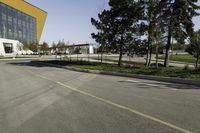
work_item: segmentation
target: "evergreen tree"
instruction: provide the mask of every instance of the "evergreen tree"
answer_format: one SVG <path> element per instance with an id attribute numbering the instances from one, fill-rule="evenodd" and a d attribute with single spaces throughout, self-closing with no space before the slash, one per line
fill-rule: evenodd
<path id="1" fill-rule="evenodd" d="M 34 52 L 37 52 L 38 50 L 38 48 L 37 43 L 33 43 L 29 45 L 29 49 Z"/>
<path id="2" fill-rule="evenodd" d="M 103 60 L 103 53 L 105 49 L 105 48 L 110 42 L 110 34 L 109 34 L 111 30 L 110 25 L 111 22 L 112 24 L 112 20 L 110 11 L 106 10 L 104 10 L 104 11 L 98 14 L 98 16 L 99 20 L 95 20 L 94 18 L 91 18 L 91 22 L 93 26 L 95 26 L 98 31 L 97 33 L 92 33 L 91 35 L 93 39 L 95 39 L 96 42 L 100 44 L 100 45 L 99 49 L 100 47 L 101 57 L 101 63 Z"/>
<path id="3" fill-rule="evenodd" d="M 65 51 L 66 45 L 65 47 L 65 43 L 62 39 L 62 41 L 58 41 L 56 48 L 57 46 L 57 53 L 58 55 L 62 55 Z"/>
<path id="4" fill-rule="evenodd" d="M 189 44 L 186 50 L 186 52 L 187 52 L 191 55 L 196 58 L 196 65 L 195 65 L 197 70 L 198 66 L 198 64 L 200 57 L 200 30 L 196 32 L 195 33 L 192 38 L 190 42 L 190 46 Z"/>
<path id="5" fill-rule="evenodd" d="M 43 51 L 43 54 L 47 54 L 48 49 L 49 51 L 49 46 L 46 42 L 43 42 L 42 46 L 41 44 L 41 51 Z"/>
<path id="6" fill-rule="evenodd" d="M 112 19 L 111 28 L 112 28 L 110 37 L 112 38 L 111 45 L 112 47 L 114 44 L 114 48 L 119 52 L 119 58 L 118 65 L 121 66 L 122 59 L 123 53 L 127 52 L 127 47 L 128 49 L 130 44 L 134 44 L 134 41 L 138 39 L 139 30 L 138 29 L 140 28 L 139 21 L 140 18 L 143 14 L 142 9 L 140 6 L 139 2 L 131 0 L 110 0 L 109 4 L 111 8 L 110 13 L 111 11 Z"/>
<path id="7" fill-rule="evenodd" d="M 159 7 L 159 1 L 157 0 L 141 0 L 140 2 L 144 7 L 144 12 L 145 16 L 144 19 L 147 23 L 146 22 L 147 39 L 147 50 L 146 54 L 147 52 L 146 61 L 146 66 L 149 66 L 151 62 L 151 57 L 152 49 L 154 42 L 156 38 L 156 36 L 154 35 L 158 34 L 154 32 L 157 32 L 159 27 L 156 25 L 160 25 L 161 24 L 157 24 L 161 22 L 159 18 L 161 7 Z"/>
<path id="8" fill-rule="evenodd" d="M 165 61 L 164 66 L 167 67 L 168 65 L 169 55 L 169 51 L 171 47 L 172 43 L 171 42 L 172 38 L 176 39 L 178 42 L 183 43 L 185 39 L 190 38 L 192 37 L 193 33 L 193 27 L 194 25 L 192 19 L 195 16 L 199 14 L 195 11 L 198 9 L 200 9 L 200 7 L 195 3 L 199 0 L 161 0 L 159 6 L 162 7 L 163 17 L 162 16 L 163 21 L 164 19 L 166 20 L 167 28 L 166 35 L 167 33 L 167 40 L 165 56 Z"/>

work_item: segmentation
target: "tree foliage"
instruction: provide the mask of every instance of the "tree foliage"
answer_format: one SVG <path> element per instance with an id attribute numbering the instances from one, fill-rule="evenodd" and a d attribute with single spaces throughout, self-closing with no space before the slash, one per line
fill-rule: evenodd
<path id="1" fill-rule="evenodd" d="M 167 68 L 168 64 L 169 56 L 169 51 L 172 45 L 172 41 L 171 43 L 172 38 L 176 39 L 179 43 L 184 43 L 185 39 L 191 38 L 193 35 L 193 27 L 194 25 L 192 19 L 194 16 L 198 15 L 197 10 L 198 9 L 200 9 L 200 7 L 196 5 L 197 0 L 161 0 L 160 5 L 162 8 L 163 15 L 162 18 L 167 18 L 167 20 L 165 20 L 167 28 L 167 31 L 165 31 L 167 35 L 168 40 L 167 41 L 165 56 L 165 62 L 164 64 Z"/>
<path id="2" fill-rule="evenodd" d="M 195 16 L 200 15 L 196 12 L 200 7 L 196 4 L 197 0 L 133 0 L 109 0 L 110 9 L 102 12 L 98 14 L 98 18 L 97 20 L 93 18 L 91 20 L 92 25 L 96 27 L 98 33 L 92 33 L 92 38 L 94 38 L 97 42 L 101 44 L 102 51 L 103 53 L 103 49 L 117 53 L 119 53 L 119 58 L 118 65 L 121 66 L 122 59 L 123 53 L 129 53 L 129 55 L 135 53 L 139 50 L 143 50 L 147 54 L 147 58 L 146 62 L 147 66 L 150 65 L 151 55 L 155 50 L 158 55 L 159 48 L 158 44 L 166 44 L 165 60 L 164 64 L 167 68 L 169 59 L 168 57 L 169 51 L 172 45 L 172 39 L 176 40 L 177 44 L 184 44 L 186 40 L 191 39 L 194 33 L 193 27 L 194 25 L 192 19 Z"/>
<path id="3" fill-rule="evenodd" d="M 58 56 L 59 55 L 63 54 L 67 51 L 64 50 L 66 49 L 65 42 L 63 41 L 59 41 L 57 44 L 56 48 Z"/>
<path id="4" fill-rule="evenodd" d="M 43 42 L 40 49 L 43 53 L 43 54 L 47 54 L 49 50 L 49 46 L 47 42 Z"/>
<path id="5" fill-rule="evenodd" d="M 38 44 L 36 43 L 29 43 L 31 44 L 27 43 L 24 43 L 22 48 L 18 47 L 21 49 L 19 50 L 25 50 L 26 51 L 31 50 L 33 52 L 37 52 L 38 50 Z"/>
<path id="6" fill-rule="evenodd" d="M 187 52 L 191 55 L 196 58 L 196 68 L 198 68 L 198 64 L 200 57 L 200 30 L 196 32 L 195 32 L 192 38 L 191 39 L 190 43 L 187 47 L 186 52 Z"/>
<path id="7" fill-rule="evenodd" d="M 131 0 L 110 0 L 109 4 L 111 8 L 110 10 L 105 10 L 100 14 L 99 15 L 99 20 L 92 19 L 92 23 L 99 31 L 97 34 L 93 33 L 92 36 L 98 42 L 102 44 L 102 49 L 105 45 L 106 46 L 111 50 L 116 52 L 120 54 L 119 58 L 118 65 L 121 66 L 123 52 L 126 51 L 130 44 L 134 43 L 134 41 L 139 37 L 135 34 L 140 33 L 138 32 L 139 24 L 139 20 L 140 16 L 143 12 L 140 8 L 139 3 Z"/>
<path id="8" fill-rule="evenodd" d="M 97 41 L 96 42 L 100 44 L 100 50 L 98 51 L 101 51 L 101 63 L 103 59 L 103 54 L 106 50 L 105 51 L 106 45 L 107 47 L 110 42 L 110 34 L 109 34 L 111 30 L 110 23 L 112 23 L 111 15 L 109 11 L 105 10 L 104 11 L 98 14 L 98 16 L 99 20 L 95 20 L 94 18 L 91 18 L 91 22 L 93 26 L 94 25 L 98 31 L 97 33 L 93 33 L 91 34 L 92 38 L 93 38 Z"/>

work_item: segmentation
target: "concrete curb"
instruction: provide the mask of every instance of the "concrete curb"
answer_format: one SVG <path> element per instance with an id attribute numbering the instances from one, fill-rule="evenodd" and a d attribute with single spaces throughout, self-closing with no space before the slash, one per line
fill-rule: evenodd
<path id="1" fill-rule="evenodd" d="M 154 76 L 149 75 L 133 74 L 124 73 L 112 72 L 105 72 L 104 70 L 104 72 L 96 70 L 90 70 L 77 68 L 66 66 L 57 65 L 53 64 L 45 63 L 38 61 L 32 61 L 30 62 L 40 64 L 42 65 L 56 67 L 65 69 L 74 71 L 81 72 L 96 74 L 106 75 L 117 76 L 127 77 L 134 78 L 150 80 L 153 80 L 158 81 L 171 83 L 184 84 L 198 86 L 200 87 L 200 80 L 195 80 L 179 78 L 171 77 Z"/>

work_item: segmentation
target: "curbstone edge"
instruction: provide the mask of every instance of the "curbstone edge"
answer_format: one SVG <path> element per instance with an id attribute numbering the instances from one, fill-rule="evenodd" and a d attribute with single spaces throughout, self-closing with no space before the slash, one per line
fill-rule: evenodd
<path id="1" fill-rule="evenodd" d="M 48 63 L 46 63 L 38 61 L 30 61 L 33 63 L 42 64 L 40 65 L 50 66 L 66 69 L 74 71 L 81 72 L 96 74 L 106 75 L 117 76 L 127 77 L 134 78 L 150 80 L 154 80 L 164 82 L 174 83 L 181 84 L 193 85 L 198 86 L 200 87 L 200 81 L 198 80 L 187 79 L 171 77 L 154 76 L 150 75 L 135 74 L 123 73 L 114 72 L 110 72 L 95 70 L 90 70 L 77 68 L 66 66 L 57 65 Z"/>

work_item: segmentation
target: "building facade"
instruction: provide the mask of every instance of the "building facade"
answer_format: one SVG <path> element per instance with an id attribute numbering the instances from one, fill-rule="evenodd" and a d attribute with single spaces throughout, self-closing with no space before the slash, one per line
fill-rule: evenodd
<path id="1" fill-rule="evenodd" d="M 40 39 L 45 22 L 47 15 L 47 13 L 39 8 L 32 5 L 23 0 L 0 0 L 0 51 L 0 55 L 11 54 L 15 52 L 17 52 L 13 50 L 17 48 L 13 47 L 18 45 L 17 44 L 13 44 L 7 43 L 9 42 L 13 42 L 10 40 L 14 40 L 16 42 L 24 44 L 33 44 L 37 43 Z M 6 50 L 8 49 L 9 46 L 11 50 Z M 7 40 L 8 42 L 4 42 Z"/>

